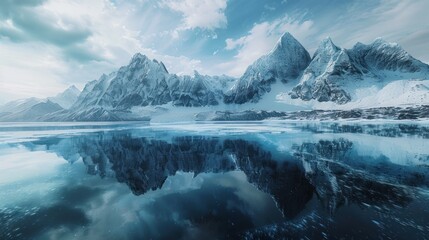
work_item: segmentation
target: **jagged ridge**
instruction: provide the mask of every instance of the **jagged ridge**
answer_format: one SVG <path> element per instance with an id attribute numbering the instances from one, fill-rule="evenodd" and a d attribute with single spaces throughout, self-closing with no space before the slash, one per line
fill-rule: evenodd
<path id="1" fill-rule="evenodd" d="M 170 74 L 162 62 L 152 60 L 141 54 L 134 55 L 129 64 L 108 75 L 103 74 L 100 79 L 89 82 L 69 110 L 63 110 L 38 119 L 45 120 L 79 121 L 139 119 L 139 116 L 132 116 L 131 111 L 134 107 L 153 106 L 169 104 L 173 106 L 191 107 L 212 106 L 222 104 L 258 103 L 264 95 L 272 90 L 272 83 L 287 83 L 284 89 L 276 89 L 289 93 L 291 98 L 298 98 L 305 101 L 314 100 L 321 102 L 331 101 L 341 105 L 352 100 L 352 93 L 358 88 L 360 83 L 377 84 L 384 81 L 380 89 L 389 82 L 402 79 L 422 79 L 429 78 L 429 66 L 412 57 L 397 44 L 389 43 L 379 39 L 368 45 L 358 43 L 351 49 L 345 49 L 337 46 L 328 38 L 322 41 L 312 59 L 304 47 L 290 33 L 285 33 L 270 53 L 260 58 L 247 68 L 242 77 L 237 80 L 226 76 L 205 76 L 195 72 L 194 76 L 179 76 L 175 74 Z M 291 84 L 297 84 L 291 90 Z"/>
<path id="2" fill-rule="evenodd" d="M 233 79 L 225 76 L 217 77 L 203 76 L 197 72 L 192 76 L 178 76 L 174 74 L 169 74 L 163 63 L 155 60 L 150 60 L 145 56 L 138 53 L 132 59 L 129 65 L 122 67 L 116 72 L 109 75 L 103 75 L 98 81 L 89 83 L 85 88 L 73 108 L 78 109 L 82 109 L 89 106 L 99 106 L 108 109 L 120 109 L 124 110 L 136 106 L 160 105 L 170 103 L 170 102 L 175 106 L 184 106 L 191 107 L 213 105 L 217 105 L 222 99 L 222 87 L 226 87 Z"/>
<path id="3" fill-rule="evenodd" d="M 247 68 L 243 76 L 237 81 L 232 89 L 226 93 L 225 100 L 224 98 L 225 103 L 234 103 L 241 104 L 247 102 L 258 102 L 261 97 L 266 93 L 271 91 L 271 84 L 277 81 L 280 81 L 286 83 L 295 80 L 308 65 L 311 59 L 309 54 L 305 48 L 289 33 L 286 32 L 279 40 L 277 44 L 270 53 L 260 58 Z"/>
<path id="4" fill-rule="evenodd" d="M 353 87 L 348 87 L 354 82 L 358 82 L 367 78 L 373 81 L 390 81 L 414 78 L 429 78 L 429 66 L 414 58 L 410 55 L 397 44 L 393 43 L 388 43 L 381 39 L 376 39 L 371 45 L 365 45 L 361 43 L 356 44 L 353 48 L 348 50 L 337 47 L 329 37 L 321 42 L 310 64 L 305 70 L 300 82 L 290 93 L 291 98 L 299 98 L 306 101 L 314 99 L 320 102 L 332 101 L 339 104 L 343 104 L 351 101 L 350 91 L 354 90 Z"/>

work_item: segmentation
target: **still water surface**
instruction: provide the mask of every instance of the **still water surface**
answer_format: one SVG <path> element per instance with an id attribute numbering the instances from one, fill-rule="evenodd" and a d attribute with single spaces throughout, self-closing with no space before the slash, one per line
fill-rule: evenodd
<path id="1" fill-rule="evenodd" d="M 103 124 L 0 124 L 0 239 L 278 239 L 285 238 L 320 239 L 364 239 L 424 239 L 429 237 L 429 125 L 412 123 L 392 124 L 242 122 L 238 123 L 186 123 L 166 125 L 131 123 Z"/>

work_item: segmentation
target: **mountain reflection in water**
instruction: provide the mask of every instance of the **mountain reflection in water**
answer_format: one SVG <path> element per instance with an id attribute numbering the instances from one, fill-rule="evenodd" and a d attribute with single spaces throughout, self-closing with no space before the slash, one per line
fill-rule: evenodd
<path id="1" fill-rule="evenodd" d="M 128 197 L 127 204 L 136 205 L 139 199 L 149 198 L 143 209 L 140 205 L 127 212 L 107 214 L 109 218 L 135 219 L 122 232 L 104 236 L 110 238 L 209 238 L 360 238 L 369 236 L 404 238 L 412 236 L 416 239 L 426 236 L 429 232 L 429 219 L 427 191 L 429 184 L 429 150 L 424 150 L 424 144 L 428 137 L 428 128 L 417 125 L 341 125 L 335 124 L 324 126 L 314 125 L 292 125 L 291 133 L 226 134 L 219 136 L 141 129 L 130 129 L 43 137 L 33 141 L 9 144 L 11 148 L 23 146 L 32 152 L 41 150 L 56 154 L 71 163 L 84 162 L 87 174 L 101 176 L 100 182 L 116 179 L 121 185 L 125 184 L 136 197 Z M 0 238 L 69 237 L 68 232 L 79 232 L 79 236 L 88 237 L 91 227 L 101 215 L 94 214 L 94 203 L 84 202 L 97 197 L 99 204 L 104 204 L 107 192 L 117 189 L 117 185 L 97 187 L 78 179 L 73 179 L 72 183 L 60 189 L 57 194 L 62 200 L 33 211 L 34 215 L 18 218 L 14 216 L 26 215 L 24 210 L 4 207 L 0 212 L 0 221 L 7 223 L 1 227 Z M 191 181 L 201 181 L 200 185 L 186 188 L 175 192 L 174 187 L 179 178 L 192 173 Z M 411 141 L 416 150 L 403 144 L 402 149 L 389 149 L 406 141 Z M 121 191 L 113 205 L 104 209 L 114 209 L 126 193 Z M 65 219 L 64 223 L 54 226 L 56 219 Z M 63 216 L 54 216 L 57 211 L 63 211 Z M 57 233 L 47 234 L 50 228 L 55 229 Z M 36 215 L 38 220 L 36 224 L 30 225 Z M 164 226 L 166 231 L 153 230 Z M 129 215 L 138 214 L 137 220 Z M 387 146 L 379 143 L 384 140 Z M 167 191 L 169 185 L 173 190 Z"/>

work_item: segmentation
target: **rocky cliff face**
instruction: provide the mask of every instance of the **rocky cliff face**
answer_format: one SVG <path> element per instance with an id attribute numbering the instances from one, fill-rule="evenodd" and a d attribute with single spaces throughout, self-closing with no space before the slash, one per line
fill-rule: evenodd
<path id="1" fill-rule="evenodd" d="M 127 66 L 121 67 L 118 71 L 108 75 L 103 75 L 98 81 L 89 83 L 83 91 L 77 102 L 73 107 L 75 109 L 82 109 L 91 106 L 98 106 L 109 110 L 113 109 L 118 110 L 126 110 L 136 106 L 160 105 L 170 103 L 170 102 L 175 106 L 183 106 L 190 107 L 216 105 L 222 100 L 222 88 L 227 86 L 233 79 L 225 76 L 219 77 L 212 77 L 200 75 L 199 73 L 195 72 L 194 76 L 178 76 L 173 74 L 169 74 L 163 63 L 155 60 L 150 60 L 145 56 L 140 54 L 136 54 Z"/>
<path id="2" fill-rule="evenodd" d="M 348 103 L 351 99 L 350 92 L 355 91 L 354 87 L 363 81 L 372 81 L 375 86 L 380 82 L 388 82 L 402 79 L 419 78 L 429 78 L 429 66 L 412 57 L 397 44 L 393 43 L 388 43 L 381 39 L 375 40 L 372 44 L 366 45 L 359 43 L 349 50 L 342 49 L 333 44 L 331 39 L 327 38 L 321 42 L 310 64 L 305 70 L 300 82 L 290 93 L 291 98 L 299 98 L 305 101 L 314 99 L 320 102 L 325 102 L 329 101 L 341 104 Z"/>
<path id="3" fill-rule="evenodd" d="M 46 117 L 45 120 L 91 121 L 96 120 L 123 120 L 138 119 L 138 116 L 132 116 L 131 111 L 134 107 L 155 106 L 166 105 L 170 106 L 191 107 L 213 106 L 223 104 L 257 103 L 268 93 L 272 91 L 274 82 L 281 92 L 288 92 L 291 98 L 305 101 L 332 102 L 339 104 L 344 104 L 356 99 L 352 99 L 360 88 L 374 86 L 379 90 L 391 82 L 406 79 L 429 79 L 429 66 L 413 58 L 397 44 L 389 43 L 379 39 L 368 45 L 358 43 L 351 49 L 344 49 L 337 46 L 329 38 L 322 40 L 312 59 L 304 47 L 290 33 L 285 33 L 271 52 L 259 59 L 249 66 L 241 78 L 237 79 L 225 76 L 204 76 L 197 72 L 192 76 L 180 76 L 169 73 L 163 63 L 155 60 L 151 60 L 141 54 L 136 54 L 127 66 L 122 67 L 117 71 L 107 75 L 102 75 L 99 80 L 89 82 L 71 108 Z M 395 94 L 389 92 L 384 94 L 388 97 Z M 266 110 L 270 110 L 268 105 Z"/>
<path id="4" fill-rule="evenodd" d="M 353 61 L 353 64 L 357 67 L 364 73 L 369 73 L 380 78 L 389 78 L 389 73 L 397 78 L 427 78 L 429 75 L 429 66 L 414 58 L 402 48 L 399 44 L 387 42 L 380 38 L 377 38 L 372 44 L 366 45 L 358 42 L 353 48 L 347 51 Z"/>
<path id="5" fill-rule="evenodd" d="M 300 98 L 306 101 L 313 99 L 320 101 L 333 101 L 341 104 L 350 101 L 351 98 L 345 90 L 341 89 L 342 81 L 346 81 L 353 77 L 361 77 L 361 73 L 352 63 L 350 58 L 344 49 L 339 48 L 328 38 L 321 42 L 309 66 L 305 70 L 300 82 L 296 87 L 292 89 L 291 96 L 293 98 Z"/>
<path id="6" fill-rule="evenodd" d="M 271 84 L 277 81 L 280 81 L 285 83 L 296 80 L 296 79 L 308 65 L 311 59 L 309 54 L 305 48 L 289 33 L 285 33 L 280 39 L 272 51 L 268 54 L 260 58 L 255 62 L 249 66 L 244 74 L 235 84 L 231 90 L 227 92 L 224 101 L 226 103 L 233 103 L 240 104 L 248 102 L 258 102 L 261 97 L 266 93 L 271 91 Z"/>

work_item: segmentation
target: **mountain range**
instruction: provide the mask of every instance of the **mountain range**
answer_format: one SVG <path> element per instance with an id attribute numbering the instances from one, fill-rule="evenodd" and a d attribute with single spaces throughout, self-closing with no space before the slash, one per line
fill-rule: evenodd
<path id="1" fill-rule="evenodd" d="M 159 116 L 168 120 L 171 115 L 180 118 L 189 113 L 185 118 L 207 110 L 231 110 L 235 111 L 262 110 L 290 111 L 296 109 L 344 109 L 389 106 L 406 106 L 429 105 L 429 65 L 414 58 L 396 43 L 389 43 L 379 38 L 369 45 L 358 43 L 350 49 L 341 48 L 335 45 L 329 37 L 322 41 L 312 57 L 304 47 L 289 33 L 285 33 L 279 40 L 273 50 L 250 65 L 242 76 L 238 79 L 226 76 L 206 76 L 195 72 L 193 76 L 180 76 L 169 73 L 164 64 L 139 53 L 135 54 L 128 65 L 88 83 L 81 92 L 73 86 L 57 96 L 42 100 L 32 98 L 8 103 L 0 108 L 0 120 L 16 120 L 51 121 L 101 121 L 124 120 L 141 120 Z M 10 109 L 16 109 L 11 114 Z"/>
<path id="2" fill-rule="evenodd" d="M 72 104 L 76 101 L 81 92 L 73 85 L 64 91 L 60 93 L 55 96 L 44 99 L 37 98 L 33 97 L 32 98 L 22 99 L 11 101 L 1 106 L 0 107 L 0 121 L 38 121 L 44 116 L 48 114 L 53 113 L 70 108 Z"/>

